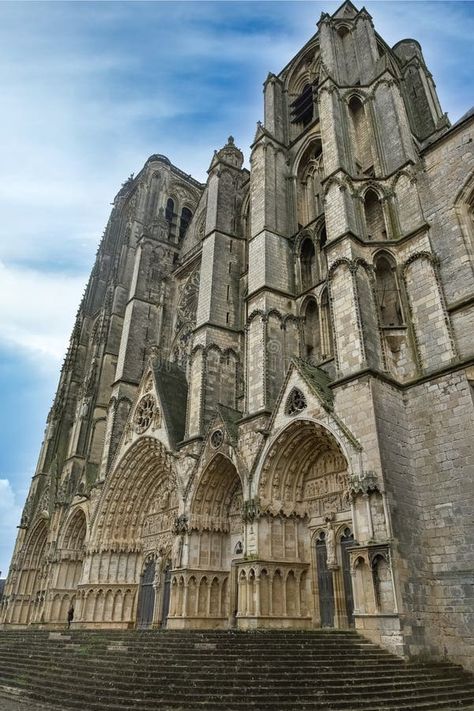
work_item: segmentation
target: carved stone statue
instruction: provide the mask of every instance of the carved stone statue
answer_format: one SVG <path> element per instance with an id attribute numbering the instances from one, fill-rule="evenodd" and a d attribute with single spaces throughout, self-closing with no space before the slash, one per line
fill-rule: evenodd
<path id="1" fill-rule="evenodd" d="M 334 529 L 330 520 L 327 519 L 326 536 L 327 568 L 334 568 L 338 566 L 336 548 L 336 537 Z"/>
<path id="2" fill-rule="evenodd" d="M 184 538 L 183 534 L 176 536 L 173 542 L 172 550 L 171 554 L 172 564 L 173 569 L 181 568 Z"/>
<path id="3" fill-rule="evenodd" d="M 156 591 L 160 587 L 162 570 L 162 563 L 163 559 L 161 549 L 155 560 L 155 573 L 153 582 L 153 586 Z"/>

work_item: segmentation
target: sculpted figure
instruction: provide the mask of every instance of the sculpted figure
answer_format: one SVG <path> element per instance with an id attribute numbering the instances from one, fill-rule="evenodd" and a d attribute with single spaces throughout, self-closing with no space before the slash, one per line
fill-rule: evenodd
<path id="1" fill-rule="evenodd" d="M 161 551 L 160 551 L 157 556 L 155 562 L 155 573 L 153 582 L 153 586 L 155 590 L 159 588 L 161 580 L 161 576 L 162 562 L 163 558 L 162 557 Z"/>
<path id="2" fill-rule="evenodd" d="M 326 542 L 327 560 L 327 564 L 328 568 L 335 567 L 339 564 L 337 563 L 336 546 L 336 538 L 334 529 L 329 520 L 326 529 Z"/>
<path id="3" fill-rule="evenodd" d="M 182 556 L 183 542 L 183 535 L 179 535 L 174 538 L 171 557 L 172 559 L 172 567 L 175 569 L 181 567 Z"/>

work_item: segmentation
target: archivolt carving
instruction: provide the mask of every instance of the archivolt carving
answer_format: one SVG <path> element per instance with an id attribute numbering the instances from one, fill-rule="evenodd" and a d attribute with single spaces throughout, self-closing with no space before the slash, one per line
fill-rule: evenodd
<path id="1" fill-rule="evenodd" d="M 217 454 L 211 461 L 195 484 L 195 488 L 191 495 L 191 507 L 190 528 L 201 530 L 229 531 L 241 524 L 243 500 L 242 485 L 238 472 L 231 460 L 221 454 Z"/>
<path id="2" fill-rule="evenodd" d="M 348 469 L 347 462 L 334 437 L 329 431 L 313 422 L 298 420 L 284 430 L 268 452 L 261 472 L 258 490 L 261 510 L 274 514 L 282 513 L 287 516 L 295 514 L 302 517 L 309 515 L 323 516 L 333 512 L 348 510 L 350 507 Z"/>
<path id="3" fill-rule="evenodd" d="M 339 258 L 332 263 L 329 269 L 328 274 L 328 280 L 330 280 L 337 269 L 342 266 L 346 266 L 350 270 L 353 266 L 353 262 L 347 258 Z"/>
<path id="4" fill-rule="evenodd" d="M 160 441 L 145 437 L 134 444 L 109 476 L 107 480 L 99 503 L 92 536 L 92 546 L 102 541 L 108 541 L 112 546 L 121 545 L 130 550 L 140 548 L 145 521 L 147 517 L 165 510 L 175 509 L 177 505 L 178 486 L 171 457 Z"/>
<path id="5" fill-rule="evenodd" d="M 403 266 L 403 273 L 405 274 L 409 266 L 415 261 L 420 259 L 424 259 L 428 261 L 435 266 L 437 266 L 439 262 L 438 258 L 434 254 L 424 251 L 420 252 L 416 252 L 411 255 L 406 261 Z"/>
<path id="6" fill-rule="evenodd" d="M 349 104 L 352 98 L 356 98 L 363 104 L 367 103 L 370 97 L 368 93 L 361 90 L 356 91 L 352 89 L 350 89 L 342 95 L 342 97 L 346 104 Z"/>
<path id="7" fill-rule="evenodd" d="M 87 532 L 87 525 L 86 516 L 82 508 L 75 508 L 71 514 L 63 527 L 64 533 L 61 541 L 59 547 L 68 551 L 77 551 L 82 550 Z"/>

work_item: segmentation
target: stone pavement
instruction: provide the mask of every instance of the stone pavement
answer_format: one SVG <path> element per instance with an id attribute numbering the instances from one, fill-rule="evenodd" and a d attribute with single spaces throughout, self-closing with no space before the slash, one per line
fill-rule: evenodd
<path id="1" fill-rule="evenodd" d="M 1 711 L 50 711 L 53 707 L 47 707 L 43 705 L 39 705 L 35 702 L 29 702 L 23 699 L 16 699 L 13 697 L 0 695 L 0 707 Z M 57 707 L 55 711 L 60 711 Z"/>

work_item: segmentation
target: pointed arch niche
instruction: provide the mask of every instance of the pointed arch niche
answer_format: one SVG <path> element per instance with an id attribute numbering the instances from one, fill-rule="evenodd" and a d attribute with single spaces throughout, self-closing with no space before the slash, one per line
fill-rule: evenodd
<path id="1" fill-rule="evenodd" d="M 358 96 L 352 96 L 348 102 L 349 122 L 349 130 L 353 152 L 355 166 L 357 173 L 367 175 L 373 175 L 375 163 L 374 146 L 374 139 L 366 109 L 360 97 Z"/>
<path id="2" fill-rule="evenodd" d="M 178 512 L 178 487 L 171 458 L 162 443 L 150 437 L 142 437 L 131 446 L 106 480 L 91 533 L 87 556 L 84 561 L 82 580 L 79 589 L 81 596 L 81 615 L 79 621 L 83 626 L 118 627 L 134 627 L 138 592 L 145 557 L 151 554 L 160 555 L 165 561 L 171 557 L 174 535 L 174 528 Z M 107 595 L 107 605 L 103 604 L 103 595 Z M 156 609 L 160 609 L 158 599 Z"/>
<path id="3" fill-rule="evenodd" d="M 196 483 L 191 493 L 190 513 L 188 525 L 188 562 L 179 575 L 176 571 L 172 583 L 172 590 L 179 591 L 180 579 L 183 578 L 184 592 L 182 596 L 172 594 L 171 614 L 167 625 L 172 628 L 187 627 L 223 627 L 228 625 L 237 604 L 235 570 L 232 570 L 232 560 L 242 557 L 244 543 L 243 532 L 243 492 L 241 480 L 234 463 L 227 457 L 219 452 L 205 468 Z"/>
<path id="4" fill-rule="evenodd" d="M 42 518 L 34 526 L 25 544 L 22 564 L 13 592 L 14 598 L 10 609 L 8 622 L 26 624 L 42 621 L 46 591 L 47 559 L 46 561 L 48 530 L 48 519 Z"/>
<path id="5" fill-rule="evenodd" d="M 300 263 L 301 285 L 301 290 L 306 291 L 312 287 L 317 283 L 317 264 L 315 248 L 313 241 L 309 235 L 302 240 L 300 251 Z"/>
<path id="6" fill-rule="evenodd" d="M 75 608 L 76 617 L 79 613 L 74 603 L 78 586 L 81 577 L 87 531 L 86 517 L 82 509 L 76 509 L 66 523 L 64 534 L 60 540 L 59 551 L 59 561 L 56 576 L 56 581 L 53 592 L 54 597 L 49 618 L 51 622 L 65 624 L 67 617 L 67 611 L 71 603 Z"/>
<path id="7" fill-rule="evenodd" d="M 303 307 L 304 329 L 304 351 L 303 355 L 305 359 L 314 364 L 318 363 L 321 359 L 321 344 L 320 321 L 319 310 L 317 302 L 315 298 L 311 297 L 305 303 Z"/>
<path id="8" fill-rule="evenodd" d="M 298 163 L 296 171 L 297 222 L 300 229 L 312 222 L 323 212 L 323 193 L 321 182 L 324 176 L 324 168 L 322 152 L 322 145 L 319 138 L 310 144 L 303 153 Z"/>
<path id="9" fill-rule="evenodd" d="M 333 614 L 330 625 L 338 627 L 348 627 L 348 601 L 352 600 L 352 590 L 344 587 L 351 583 L 343 573 L 343 559 L 340 530 L 352 529 L 351 503 L 349 495 L 349 481 L 348 462 L 334 435 L 322 425 L 309 420 L 298 419 L 285 428 L 271 445 L 265 458 L 258 482 L 258 499 L 261 513 L 258 523 L 258 563 L 255 580 L 259 580 L 259 570 L 267 570 L 268 598 L 255 602 L 254 609 L 270 609 L 268 619 L 261 622 L 268 626 L 321 627 L 322 623 L 324 594 L 331 590 Z M 332 584 L 324 591 L 320 590 L 321 580 L 328 580 Z M 316 540 L 324 540 L 325 550 L 316 549 Z M 263 595 L 257 581 L 255 595 Z M 240 607 L 240 616 L 245 617 L 245 611 Z"/>
<path id="10" fill-rule="evenodd" d="M 398 282 L 396 272 L 396 266 L 393 257 L 385 252 L 379 252 L 374 258 L 377 300 L 380 314 L 380 323 L 383 328 L 390 327 L 399 328 L 404 322 Z"/>
<path id="11" fill-rule="evenodd" d="M 365 193 L 363 199 L 363 206 L 367 239 L 374 241 L 380 241 L 387 240 L 388 236 L 382 201 L 376 191 L 370 188 Z"/>

